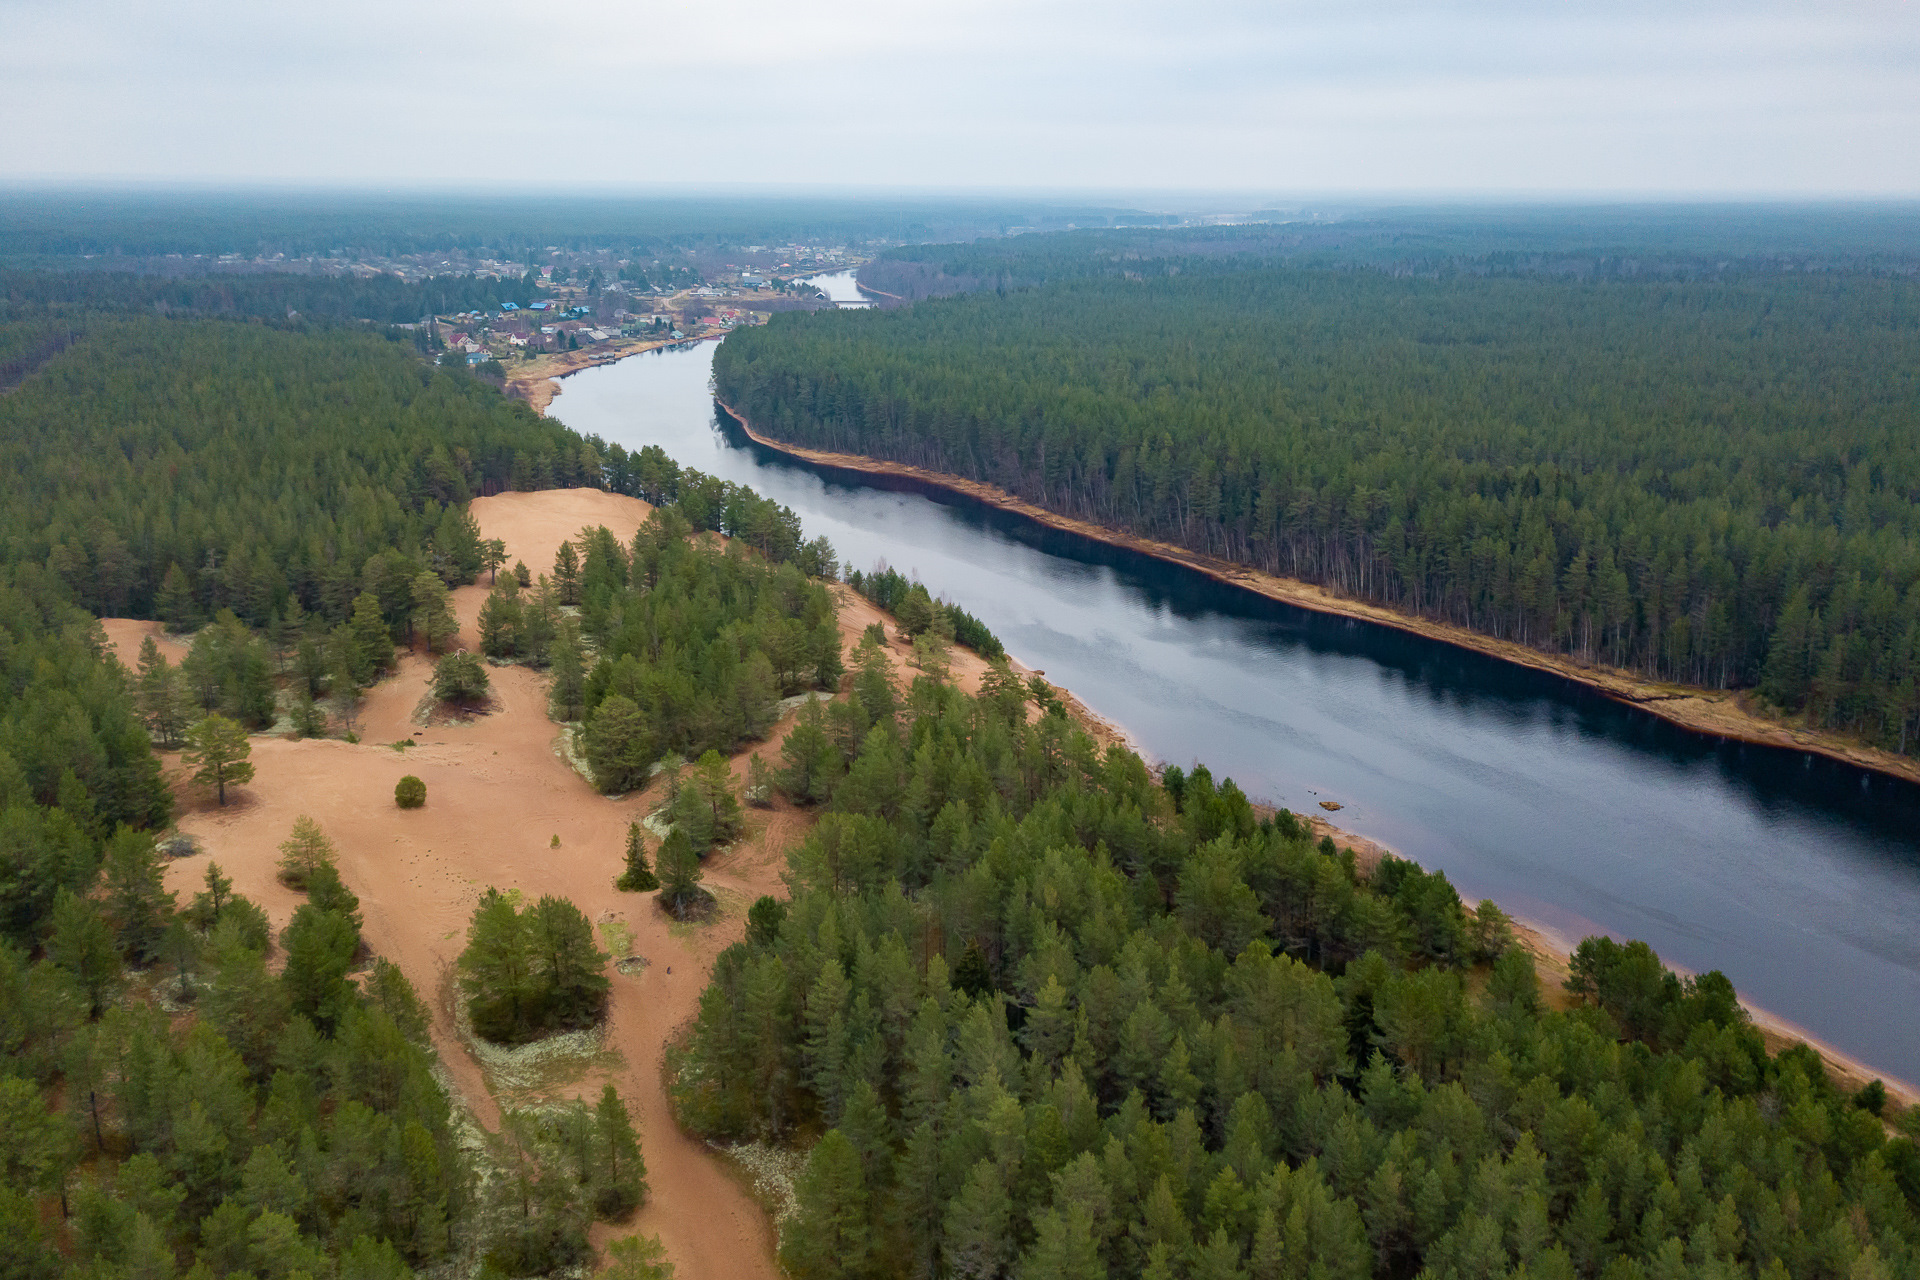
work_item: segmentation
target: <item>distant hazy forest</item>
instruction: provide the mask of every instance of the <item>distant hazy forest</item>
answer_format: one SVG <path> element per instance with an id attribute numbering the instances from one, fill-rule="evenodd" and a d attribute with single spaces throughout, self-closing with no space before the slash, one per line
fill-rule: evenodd
<path id="1" fill-rule="evenodd" d="M 101 266 L 101 260 L 223 254 L 325 256 L 335 253 L 388 255 L 484 250 L 513 259 L 549 248 L 687 249 L 716 244 L 815 242 L 918 241 L 997 233 L 1014 226 L 1105 225 L 1128 210 L 1021 200 L 655 196 L 544 196 L 533 198 L 194 192 L 0 191 L 0 263 Z"/>
<path id="2" fill-rule="evenodd" d="M 523 306 L 544 294 L 532 272 L 514 281 L 453 274 L 409 284 L 390 274 L 359 278 L 267 273 L 174 275 L 125 271 L 20 270 L 0 272 L 0 316 L 11 312 L 27 318 L 127 312 L 330 322 L 362 319 L 384 324 L 412 323 L 427 315 L 476 310 L 497 310 L 504 301 Z"/>
<path id="3" fill-rule="evenodd" d="M 1657 271 L 1561 270 L 1570 262 L 1621 265 L 1603 254 L 1400 270 L 1291 268 L 1209 255 L 1156 260 L 1115 251 L 1171 232 L 1021 238 L 1006 244 L 903 252 L 983 287 L 970 294 L 890 310 L 786 317 L 731 339 L 715 356 L 719 392 L 764 430 L 784 440 L 893 458 L 993 482 L 1044 505 L 1539 647 L 1708 687 L 1757 687 L 1772 704 L 1906 752 L 1920 730 L 1920 283 L 1895 269 L 1797 270 L 1757 262 L 1714 270 L 1681 253 Z M 1044 268 L 1056 282 L 1019 288 Z"/>

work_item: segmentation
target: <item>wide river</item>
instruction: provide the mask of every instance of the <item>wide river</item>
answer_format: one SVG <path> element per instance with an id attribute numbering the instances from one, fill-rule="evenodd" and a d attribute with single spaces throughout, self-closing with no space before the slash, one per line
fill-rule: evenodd
<path id="1" fill-rule="evenodd" d="M 1646 940 L 1676 967 L 1724 970 L 1745 997 L 1895 1077 L 1920 1081 L 1920 788 L 1798 753 L 1733 744 L 1688 733 L 1557 679 L 1391 630 L 1283 606 L 1179 568 L 956 499 L 947 502 L 834 478 L 755 445 L 717 413 L 708 388 L 713 346 L 702 342 L 590 369 L 567 378 L 551 411 L 572 427 L 633 448 L 658 444 L 682 464 L 750 486 L 798 511 L 809 535 L 826 534 L 849 567 L 889 563 L 980 617 L 1015 655 L 1126 728 L 1146 753 L 1175 764 L 1204 763 L 1254 796 L 1314 814 L 1321 799 L 1344 804 L 1335 821 L 1446 873 L 1470 900 L 1487 897 L 1572 939 L 1597 931 Z"/>

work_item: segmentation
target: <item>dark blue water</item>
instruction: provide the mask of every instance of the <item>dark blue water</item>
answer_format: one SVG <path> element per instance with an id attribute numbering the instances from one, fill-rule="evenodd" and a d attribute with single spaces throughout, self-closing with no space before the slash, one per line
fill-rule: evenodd
<path id="1" fill-rule="evenodd" d="M 1311 813 L 1322 798 L 1344 804 L 1335 821 L 1447 873 L 1470 899 L 1486 896 L 1573 939 L 1598 930 L 1647 940 L 1677 967 L 1724 970 L 1747 998 L 1897 1077 L 1920 1078 L 1920 788 L 1801 754 L 1695 736 L 1557 679 L 1403 633 L 1284 606 L 1166 564 L 968 503 L 888 490 L 793 463 L 753 444 L 716 414 L 708 388 L 712 344 L 697 344 L 584 371 L 567 379 L 552 411 L 571 426 L 632 448 L 657 443 L 683 464 L 737 481 L 791 506 L 855 568 L 885 560 L 981 617 L 1016 655 L 1128 730 L 1147 754 L 1182 765 L 1201 760 L 1257 797 Z"/>

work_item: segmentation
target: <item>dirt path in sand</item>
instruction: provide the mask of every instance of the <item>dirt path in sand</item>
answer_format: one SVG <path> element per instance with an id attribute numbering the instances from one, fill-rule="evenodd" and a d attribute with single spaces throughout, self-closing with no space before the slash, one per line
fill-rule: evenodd
<path id="1" fill-rule="evenodd" d="M 369 946 L 399 965 L 435 1009 L 435 1045 L 466 1100 L 489 1126 L 498 1116 L 479 1065 L 455 1033 L 442 992 L 478 896 L 488 886 L 569 897 L 595 922 L 624 924 L 632 939 L 626 949 L 650 962 L 636 974 L 614 973 L 607 1043 L 624 1058 L 615 1071 L 582 1079 L 572 1089 L 589 1095 L 610 1077 L 629 1099 L 640 1127 L 651 1199 L 631 1223 L 595 1232 L 596 1240 L 636 1231 L 659 1234 L 682 1278 L 777 1277 L 767 1217 L 703 1145 L 681 1132 L 672 1120 L 660 1073 L 664 1045 L 695 1013 L 713 956 L 743 933 L 745 906 L 762 893 L 779 893 L 785 849 L 808 824 L 792 811 L 754 811 L 748 839 L 706 872 L 727 910 L 709 927 L 677 927 L 653 907 L 653 897 L 615 891 L 627 825 L 658 802 L 646 794 L 611 800 L 599 795 L 555 753 L 560 727 L 546 718 L 546 677 L 518 667 L 491 668 L 496 709 L 469 722 L 423 729 L 412 719 L 430 669 L 426 659 L 409 655 L 398 674 L 371 690 L 361 713 L 362 742 L 253 738 L 256 777 L 225 810 L 186 796 L 179 826 L 201 842 L 206 853 L 170 864 L 167 886 L 189 897 L 213 859 L 282 926 L 302 899 L 273 879 L 279 845 L 301 813 L 314 817 L 338 847 L 343 878 L 361 898 Z M 502 495 L 473 503 L 484 536 L 504 538 L 510 554 L 538 572 L 550 569 L 556 545 L 588 523 L 603 523 L 626 539 L 647 515 L 647 504 L 594 490 Z M 426 781 L 427 805 L 409 813 L 393 805 L 393 784 L 408 772 Z M 484 585 L 453 592 L 469 648 Z M 108 631 L 130 661 L 150 624 L 115 622 Z M 410 737 L 419 745 L 401 751 L 388 744 Z"/>

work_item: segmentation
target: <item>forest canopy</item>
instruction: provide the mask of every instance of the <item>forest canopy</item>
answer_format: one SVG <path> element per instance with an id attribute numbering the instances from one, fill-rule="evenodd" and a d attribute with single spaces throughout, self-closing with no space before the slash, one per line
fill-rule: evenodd
<path id="1" fill-rule="evenodd" d="M 93 317 L 77 340 L 57 351 L 0 404 L 0 543 L 11 560 L 45 565 L 86 608 L 103 615 L 164 613 L 163 595 L 202 619 L 225 607 L 258 627 L 296 598 L 304 609 L 338 620 L 348 612 L 370 557 L 393 550 L 420 556 L 455 556 L 470 581 L 479 555 L 444 521 L 471 497 L 500 490 L 600 483 L 600 459 L 577 435 L 461 372 L 425 369 L 407 347 L 344 329 L 300 333 L 229 321 Z"/>
<path id="2" fill-rule="evenodd" d="M 1231 781 L 1170 769 L 1158 783 L 1133 753 L 1098 747 L 1061 716 L 1030 717 L 1018 682 L 989 679 L 977 700 L 924 676 L 901 696 L 866 659 L 853 659 L 863 676 L 779 782 L 825 815 L 787 860 L 792 902 L 756 905 L 745 940 L 720 953 L 693 1032 L 671 1065 L 682 1119 L 710 1139 L 814 1140 L 782 1240 L 781 1260 L 796 1280 L 959 1277 L 1256 1280 L 1732 1280 L 1911 1275 L 1920 1263 L 1920 1153 L 1875 1115 L 1876 1094 L 1841 1094 L 1806 1046 L 1770 1055 L 1720 973 L 1680 980 L 1645 946 L 1591 938 L 1578 950 L 1568 991 L 1550 993 L 1491 902 L 1468 913 L 1445 876 L 1388 857 L 1370 871 L 1286 812 L 1263 820 Z"/>
<path id="3" fill-rule="evenodd" d="M 878 456 L 991 482 L 1051 508 L 1541 648 L 1712 688 L 1757 686 L 1769 703 L 1904 753 L 1920 740 L 1920 283 L 1893 275 L 1773 273 L 1697 281 L 1437 277 L 1223 266 L 1200 274 L 1085 276 L 1038 288 L 941 299 L 898 310 L 791 315 L 732 337 L 715 355 L 718 393 L 775 439 Z"/>

